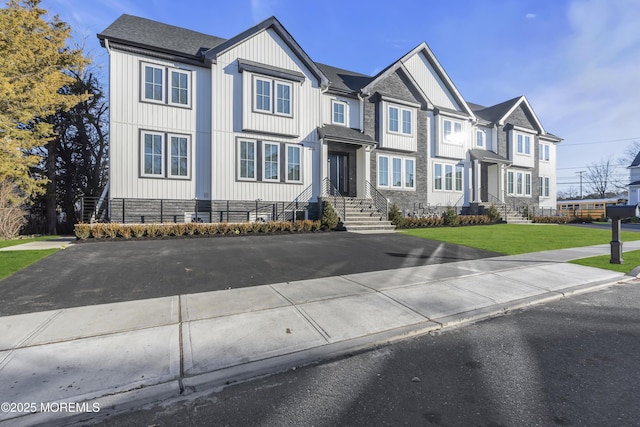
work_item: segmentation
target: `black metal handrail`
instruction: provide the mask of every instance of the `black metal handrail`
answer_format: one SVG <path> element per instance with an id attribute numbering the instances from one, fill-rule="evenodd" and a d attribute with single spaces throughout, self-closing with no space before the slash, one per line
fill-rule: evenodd
<path id="1" fill-rule="evenodd" d="M 366 181 L 366 185 L 365 192 L 366 197 L 371 199 L 374 207 L 383 215 L 383 219 L 386 220 L 388 217 L 388 199 L 381 193 L 375 188 L 375 186 L 368 181 Z"/>
<path id="2" fill-rule="evenodd" d="M 324 178 L 322 185 L 322 197 L 330 200 L 334 209 L 338 215 L 339 219 L 344 222 L 346 218 L 346 201 L 340 192 L 333 184 L 329 178 Z"/>
<path id="3" fill-rule="evenodd" d="M 314 184 L 310 185 L 304 190 L 292 201 L 284 207 L 277 219 L 286 220 L 286 212 L 293 212 L 293 221 L 296 222 L 296 217 L 295 213 L 300 210 L 304 210 L 308 208 L 310 202 L 313 196 L 313 185 Z"/>

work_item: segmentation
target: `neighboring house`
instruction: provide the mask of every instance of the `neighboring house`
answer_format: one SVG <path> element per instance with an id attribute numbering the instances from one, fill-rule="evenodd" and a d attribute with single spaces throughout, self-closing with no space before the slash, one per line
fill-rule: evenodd
<path id="1" fill-rule="evenodd" d="M 628 191 L 628 205 L 635 205 L 640 203 L 640 153 L 638 153 L 633 161 L 630 166 L 628 166 L 630 176 L 629 180 Z"/>
<path id="2" fill-rule="evenodd" d="M 111 217 L 113 221 L 168 220 L 231 220 L 230 213 L 246 220 L 279 218 L 296 203 L 310 209 L 310 216 L 317 216 L 316 203 L 321 196 L 340 194 L 345 198 L 388 200 L 409 213 L 432 206 L 455 206 L 475 213 L 484 205 L 516 201 L 529 207 L 556 207 L 556 146 L 562 139 L 546 132 L 524 95 L 488 108 L 465 101 L 425 42 L 373 77 L 314 62 L 274 16 L 228 40 L 124 14 L 97 36 L 110 55 L 110 189 Z M 374 203 L 384 216 L 386 204 Z"/>

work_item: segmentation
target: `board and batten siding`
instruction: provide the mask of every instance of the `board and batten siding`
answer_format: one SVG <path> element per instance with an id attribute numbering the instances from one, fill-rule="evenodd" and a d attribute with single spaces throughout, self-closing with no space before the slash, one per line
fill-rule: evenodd
<path id="1" fill-rule="evenodd" d="M 425 94 L 434 105 L 451 109 L 461 111 L 460 107 L 432 66 L 422 52 L 421 52 L 404 61 L 404 65 Z"/>
<path id="2" fill-rule="evenodd" d="M 542 160 L 538 160 L 538 176 L 543 177 L 549 177 L 549 197 L 540 197 L 539 207 L 550 208 L 557 208 L 557 185 L 556 178 L 557 156 L 557 144 L 543 139 L 539 139 L 540 143 L 549 145 L 549 161 Z"/>
<path id="3" fill-rule="evenodd" d="M 358 99 L 330 94 L 323 94 L 321 97 L 322 124 L 333 124 L 333 102 L 336 101 L 346 103 L 345 122 L 344 126 L 355 129 L 360 129 L 360 102 Z"/>
<path id="4" fill-rule="evenodd" d="M 218 200 L 247 200 L 292 201 L 311 184 L 314 171 L 314 148 L 317 143 L 317 125 L 321 123 L 320 104 L 320 89 L 317 79 L 272 29 L 266 29 L 219 55 L 216 62 L 211 67 L 211 120 L 212 126 L 211 161 L 212 166 L 211 182 L 212 198 Z M 237 168 L 237 150 L 239 139 L 287 144 L 297 144 L 301 146 L 301 183 L 246 181 L 239 180 Z M 242 59 L 269 66 L 305 74 L 304 82 L 292 82 L 294 88 L 292 100 L 294 115 L 293 119 L 252 112 L 253 104 L 253 92 L 252 79 L 247 78 L 255 73 L 246 72 L 239 73 L 237 59 Z M 247 124 L 242 122 L 252 115 L 261 116 L 251 122 L 251 129 L 245 131 Z M 286 161 L 283 144 L 278 158 L 281 163 Z M 296 129 L 293 133 L 289 124 L 294 120 Z M 256 174 L 262 168 L 256 163 Z M 258 153 L 256 162 L 262 157 Z"/>
<path id="5" fill-rule="evenodd" d="M 380 137 L 380 148 L 384 148 L 410 152 L 417 152 L 417 142 L 418 138 L 417 134 L 418 108 L 392 102 L 382 101 L 380 105 L 379 117 L 381 117 L 379 133 Z M 393 132 L 389 130 L 389 107 L 391 106 L 399 109 L 398 120 L 398 132 Z M 402 109 L 411 111 L 411 135 L 401 133 L 402 127 Z"/>
<path id="6" fill-rule="evenodd" d="M 190 66 L 112 50 L 110 63 L 110 198 L 143 198 L 192 199 L 197 196 L 196 189 L 203 194 L 209 191 L 209 179 L 205 176 L 210 167 L 210 163 L 201 159 L 207 159 L 208 147 L 211 135 L 209 97 L 205 94 L 210 93 L 210 73 L 208 69 Z M 141 177 L 141 134 L 142 130 L 164 133 L 184 134 L 191 138 L 190 179 L 153 178 Z M 191 108 L 185 108 L 162 104 L 155 104 L 141 101 L 141 63 L 146 63 L 191 71 Z"/>

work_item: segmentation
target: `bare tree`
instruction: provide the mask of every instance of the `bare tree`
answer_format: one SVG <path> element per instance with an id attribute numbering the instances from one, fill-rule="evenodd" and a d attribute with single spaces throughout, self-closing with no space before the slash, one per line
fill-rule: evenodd
<path id="1" fill-rule="evenodd" d="M 623 153 L 623 156 L 618 159 L 618 163 L 623 167 L 627 167 L 632 164 L 632 163 L 636 157 L 640 152 L 640 141 L 634 141 L 633 143 L 626 147 Z"/>
<path id="2" fill-rule="evenodd" d="M 608 159 L 588 165 L 585 175 L 587 185 L 594 194 L 601 198 L 606 197 L 607 193 L 618 189 L 620 183 L 617 182 L 614 175 L 614 169 L 615 167 L 614 162 L 610 156 Z"/>
<path id="3" fill-rule="evenodd" d="M 571 186 L 566 189 L 566 190 L 557 192 L 557 196 L 558 200 L 569 200 L 578 199 L 580 194 L 579 190 L 575 187 Z"/>

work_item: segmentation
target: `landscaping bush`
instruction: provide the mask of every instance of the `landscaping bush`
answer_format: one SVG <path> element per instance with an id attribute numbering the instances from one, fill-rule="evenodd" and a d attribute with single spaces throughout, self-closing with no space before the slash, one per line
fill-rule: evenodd
<path id="1" fill-rule="evenodd" d="M 402 227 L 404 222 L 404 217 L 403 219 L 402 214 L 398 207 L 394 202 L 390 207 L 388 215 L 388 219 L 394 226 L 398 227 Z"/>
<path id="2" fill-rule="evenodd" d="M 334 209 L 329 201 L 323 201 L 323 212 L 321 220 L 322 227 L 331 230 L 335 229 L 338 225 L 339 219 Z"/>
<path id="3" fill-rule="evenodd" d="M 501 215 L 498 209 L 495 205 L 492 204 L 488 210 L 486 214 L 490 219 L 491 222 L 497 222 L 501 219 Z"/>
<path id="4" fill-rule="evenodd" d="M 91 235 L 91 228 L 89 224 L 81 223 L 79 223 L 75 225 L 74 230 L 76 237 L 81 240 L 85 240 L 89 238 Z"/>
<path id="5" fill-rule="evenodd" d="M 442 218 L 444 222 L 444 225 L 449 226 L 453 226 L 458 225 L 459 221 L 459 219 L 457 213 L 453 207 L 449 206 L 444 210 L 446 211 L 442 213 Z"/>
<path id="6" fill-rule="evenodd" d="M 572 222 L 572 218 L 571 217 L 563 216 L 537 216 L 533 218 L 533 222 L 535 223 L 548 224 L 566 224 Z"/>
<path id="7" fill-rule="evenodd" d="M 134 238 L 140 238 L 145 235 L 146 229 L 144 225 L 142 224 L 131 224 L 130 227 L 131 232 Z"/>

